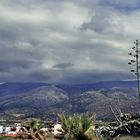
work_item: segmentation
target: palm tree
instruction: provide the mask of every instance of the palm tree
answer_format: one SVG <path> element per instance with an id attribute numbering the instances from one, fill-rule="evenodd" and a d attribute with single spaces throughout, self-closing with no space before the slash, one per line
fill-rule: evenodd
<path id="1" fill-rule="evenodd" d="M 67 116 L 64 114 L 59 114 L 58 116 L 60 120 L 62 126 L 64 138 L 65 140 L 69 140 L 73 139 L 78 140 L 91 140 L 93 137 L 93 124 L 94 116 L 90 116 L 87 112 L 86 114 L 80 115 Z"/>

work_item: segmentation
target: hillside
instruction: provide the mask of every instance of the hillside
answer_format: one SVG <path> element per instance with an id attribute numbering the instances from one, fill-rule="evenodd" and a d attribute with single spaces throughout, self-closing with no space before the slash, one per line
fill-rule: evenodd
<path id="1" fill-rule="evenodd" d="M 138 109 L 137 104 L 138 106 L 138 101 L 136 93 L 137 92 L 133 89 L 129 89 L 131 90 L 120 88 L 113 88 L 109 89 L 103 89 L 96 91 L 92 90 L 90 91 L 84 92 L 81 94 L 74 96 L 72 100 L 73 106 L 73 111 L 75 112 L 80 108 L 81 110 L 79 111 L 84 112 L 88 111 L 92 112 L 96 112 L 97 118 L 104 119 L 109 118 L 113 117 L 112 116 L 110 109 L 110 106 L 117 107 L 121 108 L 121 110 L 126 112 L 131 111 L 137 110 Z"/>
<path id="2" fill-rule="evenodd" d="M 83 85 L 52 85 L 44 83 L 5 83 L 0 85 L 0 105 L 1 113 L 18 112 L 27 114 L 25 116 L 31 115 L 38 116 L 38 115 L 42 116 L 48 113 L 55 113 L 64 111 L 70 113 L 81 113 L 89 111 L 97 114 L 97 118 L 102 119 L 106 119 L 112 117 L 110 110 L 110 104 L 114 107 L 117 106 L 124 111 L 136 111 L 138 108 L 138 100 L 135 88 L 135 82 L 129 81 L 114 81 L 112 82 L 106 82 L 98 83 Z"/>

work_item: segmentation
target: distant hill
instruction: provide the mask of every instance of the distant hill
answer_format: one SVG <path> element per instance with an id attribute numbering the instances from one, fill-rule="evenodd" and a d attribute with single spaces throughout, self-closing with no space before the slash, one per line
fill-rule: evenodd
<path id="1" fill-rule="evenodd" d="M 9 94 L 18 94 L 25 93 L 34 89 L 38 88 L 42 86 L 46 86 L 50 84 L 42 83 L 2 83 L 4 84 L 0 84 L 0 96 L 6 95 Z"/>
<path id="2" fill-rule="evenodd" d="M 0 85 L 0 108 L 2 112 L 7 113 L 12 113 L 16 112 L 25 113 L 28 117 L 28 115 L 41 116 L 45 115 L 48 113 L 55 113 L 64 111 L 68 113 L 81 113 L 89 111 L 89 112 L 93 112 L 97 114 L 97 118 L 104 119 L 111 118 L 110 105 L 114 107 L 117 106 L 124 111 L 134 111 L 138 110 L 138 98 L 136 92 L 136 81 L 112 81 L 110 82 L 103 82 L 90 84 L 76 85 L 53 85 L 45 83 L 5 83 Z"/>
<path id="3" fill-rule="evenodd" d="M 62 89 L 71 94 L 75 93 L 79 93 L 91 90 L 95 90 L 106 89 L 110 89 L 116 87 L 124 88 L 127 89 L 136 87 L 136 81 L 106 81 L 108 82 L 103 82 L 93 83 L 87 84 L 71 85 L 58 85 L 56 86 Z"/>

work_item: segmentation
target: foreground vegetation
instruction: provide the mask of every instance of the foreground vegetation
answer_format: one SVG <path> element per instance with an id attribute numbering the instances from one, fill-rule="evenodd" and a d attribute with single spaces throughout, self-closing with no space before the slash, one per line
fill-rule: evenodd
<path id="1" fill-rule="evenodd" d="M 64 139 L 67 140 L 75 139 L 76 140 L 92 140 L 93 138 L 93 127 L 94 117 L 89 115 L 90 114 L 77 115 L 71 116 L 67 116 L 63 114 L 61 116 L 59 113 L 60 122 L 62 126 L 62 131 L 63 129 L 62 134 Z"/>
<path id="2" fill-rule="evenodd" d="M 101 138 L 103 139 L 104 138 L 108 140 L 113 139 L 119 136 L 128 136 L 126 135 L 133 136 L 140 136 L 140 112 L 139 112 L 136 114 L 129 113 L 125 114 L 123 114 L 120 110 L 118 111 L 119 115 L 117 114 L 112 110 L 113 113 L 115 117 L 117 122 L 114 124 L 112 124 L 112 123 L 106 126 L 98 127 L 100 128 L 96 129 L 96 135 Z"/>
<path id="3" fill-rule="evenodd" d="M 140 137 L 136 137 L 126 136 L 127 137 L 122 137 L 114 139 L 115 140 L 140 140 Z M 0 140 L 25 140 L 25 139 L 21 139 L 19 138 L 15 139 L 17 138 L 5 137 L 0 137 Z M 57 140 L 53 137 L 48 137 L 47 140 Z M 93 138 L 92 140 L 107 140 L 105 139 Z M 31 140 L 30 138 L 29 140 Z M 36 140 L 38 140 L 37 138 Z M 110 140 L 112 140 L 111 138 Z M 26 140 L 27 140 L 28 139 L 26 139 Z M 61 140 L 62 140 L 62 139 L 61 138 Z M 71 140 L 72 140 L 72 139 L 71 138 Z M 81 138 L 81 140 L 82 140 L 82 139 Z"/>
<path id="4" fill-rule="evenodd" d="M 23 126 L 22 131 L 20 131 L 17 135 L 17 139 L 20 140 L 53 140 L 56 138 L 60 140 L 140 140 L 140 112 L 136 114 L 130 114 L 132 113 L 127 114 L 123 114 L 120 110 L 116 113 L 118 113 L 117 115 L 112 109 L 112 112 L 114 115 L 117 121 L 109 124 L 105 124 L 101 126 L 97 125 L 95 130 L 95 116 L 91 114 L 87 113 L 81 115 L 75 114 L 77 115 L 70 115 L 60 114 L 58 115 L 59 121 L 62 127 L 62 128 L 58 130 L 58 134 L 53 136 L 51 132 L 47 131 L 46 132 L 42 131 L 41 130 L 40 120 L 35 119 L 29 120 L 23 123 L 22 126 Z M 5 137 L 0 135 L 0 139 L 14 140 L 14 138 Z"/>
<path id="5" fill-rule="evenodd" d="M 15 138 L 4 136 L 0 136 L 0 140 L 17 140 Z"/>
<path id="6" fill-rule="evenodd" d="M 122 137 L 115 139 L 118 140 L 140 140 L 140 137 L 136 137 L 126 136 L 127 137 Z"/>

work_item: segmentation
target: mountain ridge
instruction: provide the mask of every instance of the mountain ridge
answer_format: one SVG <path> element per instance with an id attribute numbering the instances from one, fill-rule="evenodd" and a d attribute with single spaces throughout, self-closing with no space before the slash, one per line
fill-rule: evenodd
<path id="1" fill-rule="evenodd" d="M 45 83 L 5 83 L 0 85 L 0 108 L 1 108 L 3 112 L 20 111 L 21 113 L 37 115 L 42 114 L 40 115 L 47 114 L 47 112 L 49 112 L 53 113 L 62 112 L 64 111 L 68 113 L 81 113 L 89 111 L 90 112 L 96 113 L 98 118 L 103 118 L 105 119 L 110 117 L 111 113 L 109 109 L 110 106 L 117 106 L 123 110 L 124 111 L 132 111 L 137 110 L 138 101 L 138 97 L 136 91 L 136 82 L 134 81 L 111 81 L 109 82 L 103 82 L 90 84 L 74 85 L 56 85 Z"/>

